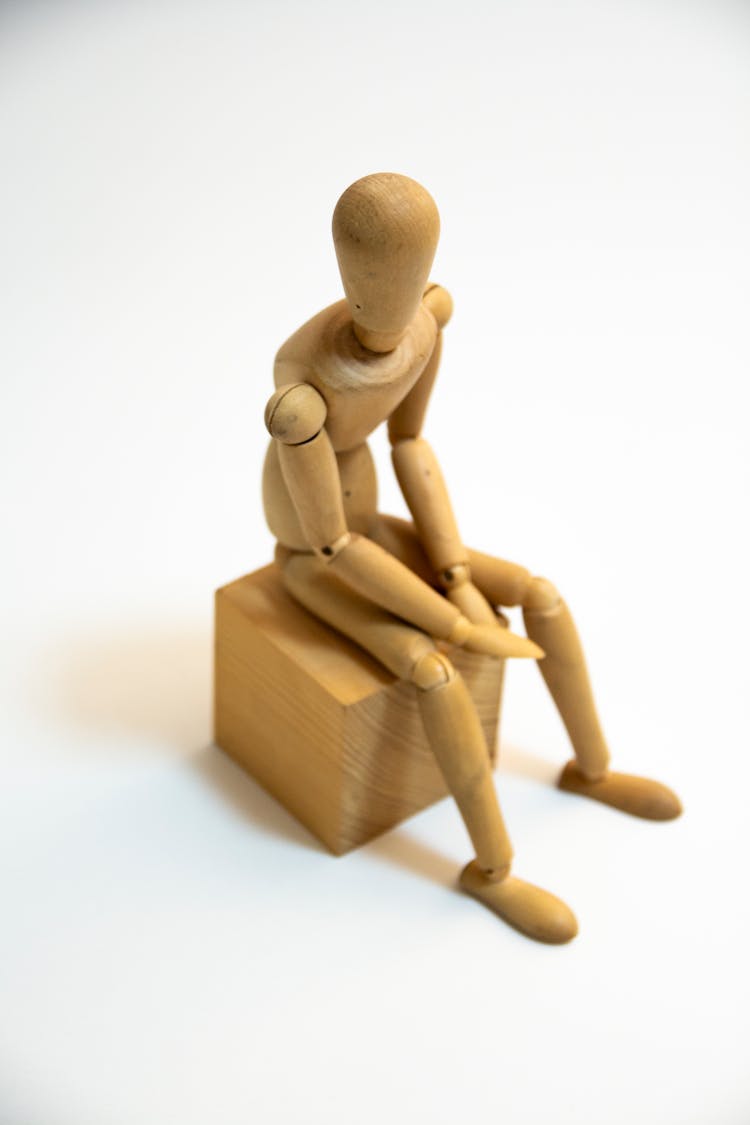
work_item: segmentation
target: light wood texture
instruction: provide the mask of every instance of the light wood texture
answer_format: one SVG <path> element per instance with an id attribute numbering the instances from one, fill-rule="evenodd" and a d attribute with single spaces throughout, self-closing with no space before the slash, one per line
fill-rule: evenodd
<path id="1" fill-rule="evenodd" d="M 443 287 L 435 283 L 431 283 L 426 287 L 423 297 L 423 304 L 435 317 L 438 327 L 442 330 L 450 320 L 453 312 L 453 302 L 450 293 Z"/>
<path id="2" fill-rule="evenodd" d="M 608 769 L 609 753 L 596 710 L 583 651 L 575 624 L 566 603 L 560 599 L 554 607 L 545 611 L 524 610 L 524 619 L 528 635 L 544 649 L 546 656 L 539 666 L 571 740 L 580 768 L 589 778 L 602 777 Z"/>
<path id="3" fill-rule="evenodd" d="M 683 812 L 681 802 L 673 791 L 661 783 L 638 776 L 610 771 L 601 779 L 591 780 L 584 776 L 575 760 L 566 765 L 558 781 L 559 789 L 587 797 L 641 818 L 659 821 L 675 819 Z"/>
<path id="4" fill-rule="evenodd" d="M 286 445 L 278 442 L 277 453 L 282 475 L 295 510 L 305 539 L 312 548 L 319 550 L 332 550 L 331 545 L 346 535 L 347 529 L 340 478 L 335 454 L 327 433 L 323 429 L 315 438 L 301 445 Z"/>
<path id="5" fill-rule="evenodd" d="M 465 567 L 467 578 L 447 586 L 447 595 L 450 601 L 459 608 L 462 614 L 475 624 L 497 624 L 497 616 L 495 611 L 482 593 L 468 578 L 470 571 Z M 456 572 L 456 568 L 452 568 L 443 574 L 444 582 L 447 577 L 453 578 Z M 540 649 L 537 655 L 541 657 L 544 652 Z"/>
<path id="6" fill-rule="evenodd" d="M 423 426 L 427 408 L 440 363 L 442 351 L 442 333 L 437 338 L 428 361 L 414 385 L 392 412 L 388 420 L 388 432 L 391 444 L 411 438 L 418 437 Z"/>
<path id="7" fill-rule="evenodd" d="M 460 537 L 442 472 L 431 446 L 422 437 L 400 441 L 392 447 L 392 459 L 397 479 L 412 516 L 417 533 L 434 570 L 439 572 L 467 562 L 468 556 Z"/>
<path id="8" fill-rule="evenodd" d="M 477 899 L 505 921 L 527 936 L 547 944 L 564 944 L 573 939 L 578 931 L 578 924 L 574 914 L 564 902 L 549 892 L 510 875 L 500 881 L 492 881 L 486 877 L 475 860 L 461 872 L 460 885 L 463 890 Z"/>
<path id="9" fill-rule="evenodd" d="M 364 537 L 354 537 L 330 564 L 331 570 L 350 587 L 379 605 L 437 638 L 450 639 L 461 617 L 460 611 L 410 571 L 399 561 L 372 541 Z"/>
<path id="10" fill-rule="evenodd" d="M 358 180 L 344 192 L 336 206 L 333 218 L 333 238 L 342 279 L 358 339 L 371 351 L 391 351 L 418 311 L 437 245 L 440 226 L 437 207 L 428 192 L 419 184 L 405 176 L 389 173 L 380 173 Z"/>
<path id="11" fill-rule="evenodd" d="M 215 741 L 335 853 L 342 854 L 372 838 L 447 794 L 446 786 L 424 733 L 414 687 L 395 678 L 367 653 L 308 613 L 284 590 L 278 568 L 273 565 L 221 588 L 216 595 Z M 479 716 L 489 759 L 494 760 L 503 663 L 453 649 L 450 656 L 464 678 Z"/>
<path id="12" fill-rule="evenodd" d="M 401 679 L 415 717 L 414 685 L 419 685 L 420 725 L 409 727 L 409 738 L 429 744 L 449 783 L 477 851 L 479 865 L 492 870 L 494 883 L 467 867 L 461 885 L 522 931 L 546 941 L 568 940 L 575 931 L 575 919 L 557 898 L 509 876 L 510 846 L 481 748 L 475 707 L 435 639 L 461 644 L 460 661 L 472 653 L 536 658 L 576 751 L 576 770 L 565 770 L 560 786 L 649 817 L 667 792 L 658 783 L 612 774 L 577 631 L 567 606 L 552 583 L 515 564 L 470 550 L 462 543 L 438 460 L 420 433 L 440 362 L 443 328 L 453 312 L 449 293 L 428 280 L 439 231 L 438 211 L 428 192 L 409 178 L 384 172 L 358 181 L 344 192 L 334 212 L 333 233 L 346 298 L 314 316 L 287 340 L 276 356 L 267 423 L 274 440 L 264 467 L 264 505 L 288 588 L 296 599 L 339 631 L 310 655 L 325 660 L 349 636 Z M 348 768 L 325 748 L 342 744 L 340 707 L 320 703 L 315 671 L 306 678 L 284 663 L 260 631 L 258 643 L 232 642 L 243 660 L 223 658 L 222 668 L 236 667 L 234 686 L 217 712 L 217 728 L 230 749 L 323 838 L 353 840 L 372 830 L 350 828 L 367 796 L 345 797 L 339 780 Z M 376 480 L 366 440 L 376 427 L 387 421 L 396 473 L 416 526 L 407 529 L 378 515 Z M 389 715 L 380 711 L 368 745 L 378 748 L 355 773 L 362 781 L 393 736 Z M 257 627 L 238 616 L 237 601 L 223 592 L 219 635 L 237 637 Z M 528 638 L 519 638 L 499 626 L 495 611 L 499 605 L 522 605 Z M 299 746 L 296 723 L 314 750 L 286 758 L 286 742 Z M 373 786 L 397 803 L 396 789 L 378 776 Z M 255 674 L 266 689 L 255 698 L 250 682 Z M 266 727 L 258 712 L 268 705 L 275 710 Z M 243 730 L 267 732 L 249 741 Z M 324 731 L 324 746 L 317 741 L 317 727 Z"/>
<path id="13" fill-rule="evenodd" d="M 393 349 L 386 353 L 378 354 L 364 347 L 354 332 L 349 305 L 343 299 L 323 310 L 298 329 L 280 348 L 274 363 L 274 381 L 277 388 L 297 380 L 307 381 L 316 388 L 325 400 L 327 408 L 326 428 L 337 452 L 352 448 L 363 441 L 395 410 L 419 379 L 432 355 L 439 335 L 434 317 L 421 306 Z"/>
<path id="14" fill-rule="evenodd" d="M 366 442 L 353 449 L 336 454 L 336 461 L 345 522 L 349 531 L 366 534 L 370 531 L 377 502 L 377 480 L 372 455 Z M 283 477 L 279 460 L 279 443 L 273 440 L 268 447 L 263 472 L 263 502 L 269 527 L 277 540 L 291 549 L 310 550 L 310 544 L 304 532 L 295 506 Z"/>
<path id="15" fill-rule="evenodd" d="M 266 407 L 265 418 L 266 426 L 272 436 L 285 444 L 297 445 L 308 441 L 322 430 L 327 414 L 327 408 L 324 397 L 306 381 L 282 386 L 273 394 Z"/>
<path id="16" fill-rule="evenodd" d="M 332 569 L 315 556 L 299 554 L 286 559 L 282 567 L 284 585 L 297 601 L 317 617 L 362 647 L 395 676 L 408 681 L 412 680 L 416 666 L 421 658 L 436 650 L 436 644 L 428 635 L 403 621 L 352 590 L 333 573 Z"/>

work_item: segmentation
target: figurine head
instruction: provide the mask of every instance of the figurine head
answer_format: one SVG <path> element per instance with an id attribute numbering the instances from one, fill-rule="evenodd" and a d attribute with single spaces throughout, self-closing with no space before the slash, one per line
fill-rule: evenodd
<path id="1" fill-rule="evenodd" d="M 417 312 L 433 260 L 439 236 L 439 215 L 432 196 L 413 179 L 393 173 L 379 173 L 364 177 L 348 187 L 337 203 L 333 218 L 333 235 L 339 267 L 357 338 L 364 346 L 373 351 L 386 352 L 394 348 Z"/>

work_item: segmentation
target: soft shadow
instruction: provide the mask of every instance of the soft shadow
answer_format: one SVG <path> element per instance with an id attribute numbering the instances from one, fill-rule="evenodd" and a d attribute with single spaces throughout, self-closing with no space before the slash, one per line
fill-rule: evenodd
<path id="1" fill-rule="evenodd" d="M 497 772 L 501 776 L 505 773 L 550 785 L 555 785 L 564 763 L 550 760 L 532 752 L 501 742 Z"/>
<path id="2" fill-rule="evenodd" d="M 211 787 L 233 812 L 262 831 L 291 843 L 321 852 L 328 851 L 319 841 L 223 751 L 213 743 L 190 757 L 186 763 L 197 773 L 201 780 Z"/>
<path id="3" fill-rule="evenodd" d="M 211 726 L 211 675 L 212 643 L 209 631 L 195 628 L 166 632 L 133 631 L 124 633 L 73 637 L 62 649 L 49 652 L 45 663 L 46 679 L 54 694 L 54 703 L 70 725 L 104 736 L 126 735 L 176 752 L 190 750 L 209 741 Z"/>
<path id="4" fill-rule="evenodd" d="M 69 725 L 108 739 L 107 751 L 121 752 L 122 746 L 131 747 L 134 740 L 161 753 L 174 753 L 183 768 L 195 771 L 203 783 L 212 788 L 233 812 L 268 834 L 292 843 L 323 852 L 323 846 L 249 775 L 211 741 L 213 635 L 209 630 L 195 628 L 162 633 L 134 631 L 116 636 L 79 636 L 47 654 L 41 677 L 48 705 L 50 691 L 54 705 Z"/>
<path id="5" fill-rule="evenodd" d="M 136 752 L 151 748 L 176 754 L 184 768 L 192 770 L 215 791 L 228 808 L 260 830 L 289 843 L 326 853 L 327 849 L 226 754 L 211 742 L 212 674 L 212 637 L 209 629 L 196 628 L 157 632 L 135 630 L 115 636 L 80 636 L 48 654 L 38 682 L 43 685 L 46 705 L 52 690 L 54 708 L 68 725 L 112 740 L 106 748 L 120 753 L 126 737 L 144 744 Z M 366 845 L 370 855 L 444 885 L 455 880 L 456 860 L 420 842 L 402 825 Z M 501 747 L 499 773 L 505 772 L 549 784 L 555 781 L 560 766 L 504 743 Z"/>
<path id="6" fill-rule="evenodd" d="M 455 883 L 457 871 L 457 860 L 438 851 L 415 838 L 402 827 L 397 827 L 365 845 L 368 855 L 374 855 L 378 860 L 415 873 L 441 885 Z"/>

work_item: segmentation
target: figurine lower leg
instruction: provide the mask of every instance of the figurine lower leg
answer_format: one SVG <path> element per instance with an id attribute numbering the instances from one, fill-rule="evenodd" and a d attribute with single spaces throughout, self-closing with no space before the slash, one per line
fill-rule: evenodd
<path id="1" fill-rule="evenodd" d="M 610 754 L 599 722 L 581 643 L 570 611 L 552 583 L 542 578 L 534 578 L 526 568 L 470 549 L 468 557 L 473 582 L 491 605 L 507 607 L 521 606 L 528 636 L 544 650 L 545 658 L 539 662 L 539 667 L 569 735 L 576 758 L 567 764 L 559 779 L 560 788 L 590 797 L 634 815 L 653 820 L 668 820 L 680 815 L 681 805 L 676 795 L 667 787 L 656 781 L 611 771 L 609 767 Z M 394 517 L 380 516 L 372 531 L 374 539 L 427 579 L 430 574 L 430 566 L 412 524 Z"/>
<path id="2" fill-rule="evenodd" d="M 414 684 L 426 735 L 448 787 L 457 803 L 477 856 L 462 872 L 460 885 L 512 925 L 540 942 L 559 943 L 572 939 L 578 930 L 575 917 L 566 905 L 554 895 L 510 875 L 512 848 L 498 802 L 484 733 L 464 681 L 444 654 L 438 652 L 430 637 L 348 590 L 314 554 L 280 554 L 285 584 L 295 598 L 316 615 L 361 645 L 395 674 Z"/>

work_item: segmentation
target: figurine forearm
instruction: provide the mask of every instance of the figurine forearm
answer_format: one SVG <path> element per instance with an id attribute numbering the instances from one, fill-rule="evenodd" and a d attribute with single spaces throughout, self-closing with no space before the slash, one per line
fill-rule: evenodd
<path id="1" fill-rule="evenodd" d="M 351 588 L 397 616 L 412 623 L 432 636 L 462 645 L 468 637 L 472 627 L 458 608 L 431 588 L 396 558 L 372 541 L 359 535 L 352 535 L 335 554 L 330 563 L 330 570 Z"/>
<path id="2" fill-rule="evenodd" d="M 449 585 L 443 578 L 445 571 L 468 565 L 468 554 L 461 540 L 441 470 L 431 446 L 421 437 L 397 442 L 393 447 L 392 455 L 395 472 L 422 544 L 431 564 L 443 583 Z"/>

